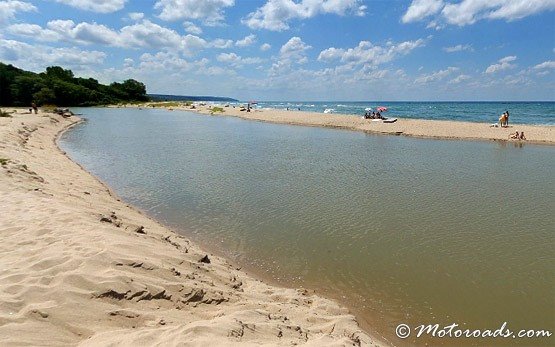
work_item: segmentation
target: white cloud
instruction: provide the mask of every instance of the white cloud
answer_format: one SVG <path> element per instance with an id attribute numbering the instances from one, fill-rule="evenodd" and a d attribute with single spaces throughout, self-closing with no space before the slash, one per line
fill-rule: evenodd
<path id="1" fill-rule="evenodd" d="M 265 43 L 261 45 L 260 48 L 261 51 L 266 51 L 270 49 L 271 49 L 271 45 L 267 43 Z"/>
<path id="2" fill-rule="evenodd" d="M 197 35 L 201 34 L 203 32 L 201 28 L 197 26 L 193 23 L 188 21 L 183 22 L 184 30 L 188 33 L 192 34 Z"/>
<path id="3" fill-rule="evenodd" d="M 226 63 L 236 67 L 240 67 L 244 65 L 251 64 L 258 64 L 262 62 L 263 61 L 261 58 L 255 57 L 248 58 L 244 58 L 234 53 L 222 53 L 218 55 L 217 60 L 220 62 Z"/>
<path id="4" fill-rule="evenodd" d="M 290 70 L 294 64 L 303 64 L 309 61 L 306 55 L 306 51 L 312 48 L 311 46 L 303 42 L 301 38 L 297 37 L 292 37 L 289 41 L 284 44 L 280 49 L 279 57 L 270 69 L 269 74 L 271 76 L 276 76 Z"/>
<path id="5" fill-rule="evenodd" d="M 445 47 L 442 49 L 446 52 L 451 53 L 463 51 L 474 51 L 472 45 L 468 44 L 464 45 L 460 44 L 459 45 L 447 47 Z"/>
<path id="6" fill-rule="evenodd" d="M 413 0 L 406 13 L 403 15 L 402 20 L 403 23 L 409 23 L 423 20 L 425 18 L 440 12 L 444 5 L 443 0 Z"/>
<path id="7" fill-rule="evenodd" d="M 144 18 L 144 13 L 138 12 L 132 12 L 128 14 L 129 18 L 136 21 L 140 20 Z"/>
<path id="8" fill-rule="evenodd" d="M 181 36 L 177 32 L 146 20 L 124 27 L 117 31 L 100 24 L 83 22 L 76 24 L 70 20 L 54 20 L 47 23 L 46 28 L 31 24 L 17 24 L 7 27 L 8 32 L 42 41 L 63 41 L 81 44 L 101 44 L 109 46 L 132 49 L 137 47 L 161 49 L 165 48 L 177 50 L 185 54 L 192 54 L 211 45 L 203 39 L 194 35 Z M 230 39 L 228 44 L 230 47 L 232 43 Z"/>
<path id="9" fill-rule="evenodd" d="M 428 27 L 435 28 L 441 28 L 437 20 L 440 20 L 449 24 L 461 26 L 473 24 L 478 21 L 484 19 L 500 19 L 508 21 L 514 21 L 532 15 L 546 11 L 550 11 L 555 9 L 555 0 L 464 0 L 457 2 L 445 2 L 441 0 L 414 0 L 411 4 L 402 18 L 402 23 L 407 23 L 421 21 L 431 16 L 435 16 L 437 18 L 431 21 Z"/>
<path id="10" fill-rule="evenodd" d="M 515 56 L 508 56 L 499 60 L 498 63 L 490 65 L 485 71 L 486 74 L 490 74 L 494 73 L 513 68 L 517 65 L 513 64 L 510 63 L 514 61 L 518 58 Z"/>
<path id="11" fill-rule="evenodd" d="M 453 79 L 448 82 L 450 84 L 458 84 L 471 79 L 471 76 L 463 74 L 460 74 L 460 75 Z"/>
<path id="12" fill-rule="evenodd" d="M 280 49 L 280 58 L 298 59 L 302 59 L 305 55 L 305 51 L 313 47 L 303 42 L 301 38 L 297 37 L 292 37 L 289 41 L 284 44 Z"/>
<path id="13" fill-rule="evenodd" d="M 533 67 L 533 69 L 538 70 L 555 69 L 555 61 L 545 61 L 545 62 L 538 64 Z"/>
<path id="14" fill-rule="evenodd" d="M 430 74 L 426 74 L 422 75 L 417 78 L 416 77 L 415 83 L 420 84 L 426 84 L 442 80 L 453 73 L 459 70 L 457 67 L 448 67 L 447 69 L 436 71 Z"/>
<path id="15" fill-rule="evenodd" d="M 124 61 L 123 65 L 126 69 L 127 68 L 134 66 L 134 62 L 135 63 L 133 59 L 131 58 L 125 58 Z"/>
<path id="16" fill-rule="evenodd" d="M 371 66 L 377 66 L 381 64 L 389 62 L 398 56 L 409 54 L 412 50 L 425 45 L 425 39 L 419 39 L 415 41 L 407 41 L 396 44 L 392 42 L 388 42 L 385 46 L 381 46 L 375 45 L 368 41 L 361 41 L 357 47 L 347 49 L 331 47 L 320 52 L 318 59 L 319 61 L 328 62 L 336 60 L 340 60 L 342 62 L 356 65 L 361 64 L 367 64 Z"/>
<path id="17" fill-rule="evenodd" d="M 30 3 L 27 2 L 10 0 L 11 1 L 0 1 L 0 26 L 4 25 L 15 18 L 16 13 L 21 12 L 26 12 L 37 11 L 36 7 Z"/>
<path id="18" fill-rule="evenodd" d="M 233 41 L 228 39 L 229 40 L 227 40 L 219 38 L 214 40 L 210 43 L 210 46 L 219 49 L 225 49 L 229 48 L 233 46 Z"/>
<path id="19" fill-rule="evenodd" d="M 56 2 L 65 4 L 78 9 L 90 11 L 100 13 L 110 13 L 118 11 L 124 8 L 126 0 L 55 0 Z"/>
<path id="20" fill-rule="evenodd" d="M 205 25 L 218 25 L 225 19 L 224 14 L 224 8 L 233 6 L 235 4 L 235 0 L 158 0 L 153 7 L 161 10 L 159 17 L 164 20 L 171 21 L 187 19 L 203 20 Z"/>
<path id="21" fill-rule="evenodd" d="M 253 29 L 265 29 L 275 31 L 280 31 L 289 29 L 288 22 L 294 19 L 304 19 L 311 18 L 319 14 L 329 14 L 344 15 L 348 13 L 352 13 L 358 16 L 365 16 L 366 6 L 362 5 L 360 0 L 303 0 L 297 3 L 292 0 L 268 0 L 266 4 L 259 8 L 254 12 L 249 13 L 246 18 L 242 19 L 242 23 Z"/>
<path id="22" fill-rule="evenodd" d="M 59 65 L 71 68 L 82 68 L 86 66 L 96 66 L 102 64 L 106 56 L 105 52 L 93 51 L 85 51 L 70 47 L 58 48 L 50 47 L 42 45 L 31 45 L 20 41 L 0 39 L 0 60 L 13 64 L 21 68 L 36 71 L 42 70 L 48 66 L 53 65 Z"/>
<path id="23" fill-rule="evenodd" d="M 246 47 L 251 45 L 255 43 L 256 41 L 256 35 L 252 34 L 250 34 L 244 38 L 235 42 L 235 45 L 239 47 Z"/>

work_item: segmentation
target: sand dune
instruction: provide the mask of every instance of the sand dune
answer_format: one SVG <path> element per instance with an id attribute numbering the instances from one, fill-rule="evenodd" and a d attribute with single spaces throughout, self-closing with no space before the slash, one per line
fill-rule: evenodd
<path id="1" fill-rule="evenodd" d="M 353 316 L 334 302 L 303 290 L 273 287 L 254 279 L 220 258 L 207 254 L 184 238 L 143 215 L 119 200 L 108 188 L 69 159 L 57 147 L 54 140 L 60 132 L 78 121 L 77 117 L 65 118 L 52 114 L 30 115 L 20 110 L 9 118 L 0 118 L 0 274 L 0 345 L 83 345 L 87 346 L 124 345 L 130 346 L 179 345 L 285 345 L 300 344 L 313 346 L 380 345 L 376 340 L 361 330 Z"/>

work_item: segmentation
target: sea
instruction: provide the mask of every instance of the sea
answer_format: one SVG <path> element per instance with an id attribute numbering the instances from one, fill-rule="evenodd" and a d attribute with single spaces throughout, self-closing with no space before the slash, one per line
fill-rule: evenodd
<path id="1" fill-rule="evenodd" d="M 329 113 L 363 115 L 368 107 L 374 109 L 380 106 L 388 107 L 388 111 L 384 115 L 388 117 L 393 117 L 417 119 L 444 120 L 490 123 L 496 123 L 503 112 L 509 111 L 510 117 L 510 123 L 519 124 L 548 125 L 555 125 L 555 102 L 518 102 L 514 101 L 506 102 L 414 102 L 368 101 L 352 102 L 330 101 L 258 101 L 256 107 L 261 108 L 284 109 L 314 112 L 323 112 L 327 109 Z M 239 104 L 247 104 L 247 100 Z"/>

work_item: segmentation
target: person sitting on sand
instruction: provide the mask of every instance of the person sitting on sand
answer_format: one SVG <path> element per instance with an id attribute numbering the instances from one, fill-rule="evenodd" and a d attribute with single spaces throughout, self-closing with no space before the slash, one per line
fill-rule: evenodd
<path id="1" fill-rule="evenodd" d="M 514 133 L 509 134 L 509 138 L 512 139 L 519 139 L 520 137 L 519 132 L 517 131 L 513 134 Z"/>
<path id="2" fill-rule="evenodd" d="M 523 131 L 520 133 L 520 135 L 519 139 L 522 140 L 526 140 L 526 138 Z"/>

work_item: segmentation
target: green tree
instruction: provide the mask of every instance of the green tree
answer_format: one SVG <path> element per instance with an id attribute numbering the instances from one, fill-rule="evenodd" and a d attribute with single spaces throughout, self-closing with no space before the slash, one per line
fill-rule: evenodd
<path id="1" fill-rule="evenodd" d="M 37 92 L 33 94 L 33 98 L 34 102 L 38 105 L 51 104 L 55 104 L 56 98 L 54 91 L 53 91 L 47 87 L 43 87 L 42 89 Z"/>
<path id="2" fill-rule="evenodd" d="M 73 72 L 70 70 L 66 70 L 61 67 L 57 66 L 46 67 L 46 76 L 49 78 L 56 78 L 65 81 L 71 81 L 74 77 Z"/>
<path id="3" fill-rule="evenodd" d="M 34 75 L 21 75 L 16 77 L 11 85 L 11 94 L 14 100 L 14 104 L 20 106 L 26 106 L 30 105 L 33 101 L 33 94 L 37 92 L 44 87 L 44 82 L 38 76 Z"/>

